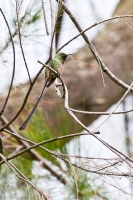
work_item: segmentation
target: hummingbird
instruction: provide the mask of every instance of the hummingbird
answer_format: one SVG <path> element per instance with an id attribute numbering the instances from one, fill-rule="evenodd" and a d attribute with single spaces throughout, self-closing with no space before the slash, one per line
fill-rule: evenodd
<path id="1" fill-rule="evenodd" d="M 45 71 L 45 80 L 44 85 L 35 105 L 33 108 L 25 121 L 19 129 L 20 131 L 25 129 L 26 127 L 26 126 L 31 118 L 37 107 L 40 101 L 44 91 L 46 87 L 48 87 L 52 85 L 57 77 L 56 74 L 47 68 Z M 61 75 L 63 71 L 63 66 L 68 56 L 72 54 L 66 54 L 62 52 L 58 52 L 60 53 L 57 53 L 53 59 L 49 62 L 50 67 L 52 68 L 56 71 Z"/>

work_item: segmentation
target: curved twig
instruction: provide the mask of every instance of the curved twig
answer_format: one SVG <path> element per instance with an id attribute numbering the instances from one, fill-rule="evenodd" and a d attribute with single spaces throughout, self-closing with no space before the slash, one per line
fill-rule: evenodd
<path id="1" fill-rule="evenodd" d="M 99 141 L 105 146 L 108 148 L 122 159 L 123 159 L 122 156 L 128 160 L 133 163 L 133 160 L 129 158 L 129 157 L 125 155 L 121 152 L 119 151 L 115 148 L 104 141 L 100 138 L 95 135 L 93 131 L 89 131 L 87 127 L 75 116 L 73 112 L 69 110 L 68 97 L 68 91 L 66 85 L 65 88 L 65 92 L 66 96 L 65 97 L 64 106 L 72 117 L 87 131 L 89 133 Z M 130 165 L 129 162 L 128 165 Z"/>
<path id="2" fill-rule="evenodd" d="M 84 40 L 87 44 L 94 57 L 102 69 L 104 73 L 105 72 L 108 75 L 110 79 L 118 85 L 125 89 L 128 89 L 129 87 L 129 85 L 125 83 L 121 80 L 116 77 L 107 67 L 104 63 L 103 61 L 97 52 L 91 41 L 90 41 L 84 32 L 88 30 L 90 29 L 88 29 L 84 31 L 83 31 L 81 27 L 71 12 L 65 4 L 65 3 L 62 2 L 62 5 L 65 11 L 68 15 L 76 27 L 78 29 Z M 99 23 L 94 24 L 91 28 L 101 23 L 99 22 Z M 126 15 L 126 17 L 133 17 L 133 15 Z M 110 20 L 112 20 L 112 18 L 111 18 L 107 20 L 104 20 L 105 23 L 106 22 Z M 131 88 L 130 91 L 133 91 L 133 88 Z M 119 18 L 117 17 L 119 16 L 115 17 L 115 18 Z M 103 22 L 103 21 L 101 22 L 102 24 Z M 77 37 L 80 35 L 76 36 Z M 122 19 L 122 16 L 121 17 Z M 60 52 L 60 49 L 59 50 Z"/>
<path id="3" fill-rule="evenodd" d="M 2 115 L 7 104 L 11 91 L 13 83 L 15 72 L 15 48 L 14 43 L 12 37 L 11 31 L 9 25 L 5 16 L 1 8 L 0 9 L 1 14 L 2 12 L 3 17 L 8 28 L 9 33 L 11 42 L 12 43 L 13 55 L 13 68 L 11 81 L 9 89 L 8 94 L 5 101 L 3 108 L 1 109 L 0 116 Z"/>
<path id="4" fill-rule="evenodd" d="M 81 114 L 95 115 L 110 115 L 110 113 L 115 114 L 123 114 L 133 112 L 133 109 L 125 111 L 113 112 L 114 113 L 110 112 L 97 112 L 89 111 L 85 111 L 77 110 L 72 108 L 68 108 L 68 110 Z"/>
<path id="5" fill-rule="evenodd" d="M 96 26 L 101 25 L 99 24 L 105 23 L 109 21 L 117 19 L 128 18 L 133 17 L 133 15 L 119 15 L 121 16 L 116 16 L 109 18 L 105 20 L 100 21 L 96 23 L 95 23 L 89 27 L 83 30 L 78 34 L 71 39 L 59 48 L 57 51 L 58 52 L 70 43 L 74 40 L 80 36 L 84 33 L 93 28 Z"/>

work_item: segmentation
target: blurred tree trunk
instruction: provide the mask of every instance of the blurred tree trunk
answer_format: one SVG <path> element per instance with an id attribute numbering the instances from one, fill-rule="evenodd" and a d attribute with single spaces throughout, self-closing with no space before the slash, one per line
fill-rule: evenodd
<path id="1" fill-rule="evenodd" d="M 91 53 L 88 47 L 85 46 L 69 59 L 65 65 L 65 69 L 63 75 L 64 80 L 69 90 L 70 105 L 76 109 L 91 111 L 103 111 L 107 110 L 110 106 L 119 100 L 122 95 L 125 91 L 124 89 L 117 85 L 104 74 L 105 84 L 104 88 L 102 78 L 100 68 Z M 124 21 L 125 20 L 133 29 L 132 24 L 132 18 L 124 18 L 124 20 L 115 20 L 109 22 L 106 26 L 96 37 L 92 42 L 96 48 L 96 49 L 106 65 L 116 76 L 125 82 L 130 84 L 132 80 L 133 68 L 133 31 L 127 25 Z M 63 108 L 63 100 L 61 100 L 57 97 L 53 87 L 46 89 L 43 98 L 39 105 L 44 111 L 44 113 L 50 114 L 51 120 L 52 122 L 52 117 L 55 117 L 55 111 L 56 107 L 60 107 L 61 112 Z M 113 15 L 133 14 L 133 9 L 132 11 L 133 4 L 133 0 L 121 0 L 116 9 Z M 93 122 L 98 116 L 94 115 L 80 115 L 80 119 L 87 125 Z M 10 120 L 14 112 L 14 108 L 12 106 L 12 101 L 11 99 L 9 105 L 6 111 L 6 115 Z M 31 98 L 33 103 L 35 102 L 40 91 L 35 86 L 32 92 Z M 16 98 L 16 103 L 22 102 L 22 91 L 17 91 L 21 94 L 12 94 Z M 41 88 L 44 80 L 43 74 L 36 84 Z M 27 89 L 27 85 L 22 86 L 23 91 Z"/>

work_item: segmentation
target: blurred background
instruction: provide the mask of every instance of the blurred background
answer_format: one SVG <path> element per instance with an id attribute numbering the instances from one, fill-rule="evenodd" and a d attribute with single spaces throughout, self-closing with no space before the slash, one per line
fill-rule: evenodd
<path id="1" fill-rule="evenodd" d="M 75 186 L 75 177 L 72 173 L 73 169 L 60 160 L 50 157 L 38 149 L 38 153 L 43 156 L 54 170 L 62 173 L 67 181 L 67 184 L 63 184 L 53 176 L 37 161 L 29 155 L 26 155 L 19 160 L 15 160 L 17 166 L 22 168 L 21 160 L 26 166 L 29 171 L 24 171 L 41 189 L 48 192 L 54 200 L 59 199 L 81 199 L 85 200 L 90 199 L 128 199 L 132 199 L 133 189 L 132 178 L 99 175 L 94 173 L 78 172 L 77 178 L 77 182 L 79 189 L 79 196 L 77 197 Z M 115 85 L 105 74 L 105 88 L 103 85 L 102 78 L 99 67 L 88 49 L 88 47 L 82 37 L 78 37 L 61 50 L 62 52 L 73 55 L 68 59 L 63 75 L 65 81 L 70 91 L 70 104 L 77 109 L 91 111 L 103 111 L 112 112 L 116 107 L 118 101 L 126 91 Z M 98 25 L 86 32 L 87 37 L 92 41 L 98 52 L 107 66 L 117 77 L 130 84 L 132 80 L 132 63 L 133 59 L 132 50 L 132 23 L 131 19 L 126 19 L 116 20 Z M 31 77 L 34 78 L 41 67 L 37 60 L 45 63 L 49 56 L 51 44 L 51 35 L 46 34 L 45 26 L 41 6 L 41 1 L 32 0 L 22 1 L 19 17 L 21 20 L 21 35 L 23 48 Z M 27 138 L 37 142 L 56 136 L 60 136 L 85 131 L 71 120 L 63 109 L 55 96 L 53 88 L 45 93 L 44 96 L 37 111 L 27 129 L 21 134 Z M 116 148 L 127 156 L 132 157 L 132 136 L 133 132 L 132 121 L 133 116 L 131 111 L 129 114 L 121 115 L 113 115 L 104 123 L 103 123 L 107 116 L 77 116 L 92 130 L 96 130 L 100 131 L 99 138 Z M 92 136 L 83 136 L 71 140 L 63 141 L 47 147 L 47 148 L 60 153 L 68 154 L 77 163 L 82 166 L 86 166 L 90 170 L 94 169 L 98 170 L 97 165 L 103 167 L 107 158 L 107 163 L 111 165 L 111 159 L 116 159 L 119 157 Z M 97 22 L 110 18 L 113 15 L 132 14 L 131 7 L 133 1 L 115 0 L 110 1 L 102 0 L 86 0 L 82 1 L 70 0 L 64 1 L 79 23 L 83 30 Z M 22 56 L 17 33 L 16 20 L 15 1 L 2 1 L 0 4 L 10 26 L 15 47 L 16 54 L 16 68 L 11 97 L 4 114 L 10 120 L 15 111 L 19 109 L 20 103 L 29 86 L 27 73 Z M 1 14 L 0 19 L 1 24 L 0 39 L 0 77 L 1 107 L 5 100 L 12 77 L 12 69 L 13 55 L 10 38 L 7 27 Z M 4 194 L 1 193 L 1 199 L 18 199 L 25 199 L 29 193 L 22 183 L 18 183 L 13 173 L 2 167 L 1 179 L 6 176 L 6 181 L 0 182 L 2 190 Z M 68 16 L 63 12 L 56 43 L 57 49 L 79 33 Z M 28 101 L 26 109 L 21 114 L 19 119 L 15 121 L 14 126 L 18 131 L 18 124 L 22 123 L 34 104 L 43 85 L 44 73 L 40 77 Z M 2 136 L 5 144 L 4 149 L 6 155 L 12 155 L 13 151 L 17 152 L 18 148 L 21 144 L 17 141 L 9 137 L 4 133 Z M 132 173 L 132 169 L 125 163 L 119 164 L 104 172 L 125 173 Z M 132 110 L 133 100 L 132 95 L 129 95 L 121 104 L 116 111 Z M 51 32 L 51 17 L 49 1 L 44 1 L 47 22 L 49 32 Z M 96 159 L 94 160 L 84 160 L 85 157 Z M 11 192 L 12 188 L 15 188 L 15 193 Z M 13 179 L 13 184 L 8 180 Z M 30 163 L 26 163 L 27 159 Z M 32 173 L 29 174 L 30 169 Z M 81 158 L 76 157 L 77 155 Z"/>

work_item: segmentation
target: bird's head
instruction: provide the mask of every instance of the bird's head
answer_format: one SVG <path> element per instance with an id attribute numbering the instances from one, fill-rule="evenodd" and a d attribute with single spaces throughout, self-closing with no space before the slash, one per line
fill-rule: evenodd
<path id="1" fill-rule="evenodd" d="M 73 55 L 71 54 L 66 54 L 62 52 L 60 52 L 55 55 L 58 57 L 61 61 L 62 59 L 63 64 L 65 62 L 67 57 L 70 55 Z"/>

